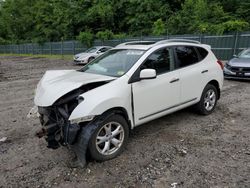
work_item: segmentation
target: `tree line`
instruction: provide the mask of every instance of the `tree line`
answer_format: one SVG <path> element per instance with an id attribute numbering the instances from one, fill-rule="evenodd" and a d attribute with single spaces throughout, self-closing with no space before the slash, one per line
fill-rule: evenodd
<path id="1" fill-rule="evenodd" d="M 78 39 L 89 46 L 94 39 L 98 39 L 105 40 L 115 38 L 123 38 L 132 36 L 136 36 L 176 34 L 222 34 L 235 31 L 246 31 L 250 30 L 250 4 L 249 0 L 170 0 L 106 0 L 0 0 L 0 44 L 34 42 L 42 43 L 49 41 L 56 41 Z"/>

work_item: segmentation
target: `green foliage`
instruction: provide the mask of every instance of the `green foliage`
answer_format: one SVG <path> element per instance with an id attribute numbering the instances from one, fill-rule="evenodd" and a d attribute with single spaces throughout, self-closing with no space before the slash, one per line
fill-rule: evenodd
<path id="1" fill-rule="evenodd" d="M 4 39 L 1 37 L 0 38 L 0 45 L 5 45 L 9 43 L 9 42 Z"/>
<path id="2" fill-rule="evenodd" d="M 250 6 L 250 2 L 249 1 L 247 2 L 241 2 L 239 7 L 236 11 L 236 13 L 237 17 L 250 24 Z M 250 25 L 249 26 L 249 27 L 244 30 L 250 30 Z"/>
<path id="3" fill-rule="evenodd" d="M 77 38 L 81 43 L 86 45 L 88 48 L 92 46 L 94 41 L 94 36 L 90 31 L 86 31 L 84 32 L 80 32 L 80 33 Z"/>
<path id="4" fill-rule="evenodd" d="M 164 28 L 166 28 L 165 24 L 162 20 L 161 18 L 159 19 L 158 20 L 154 22 L 153 27 L 153 35 L 157 35 L 156 36 L 165 34 L 166 33 L 166 29 Z"/>
<path id="5" fill-rule="evenodd" d="M 105 40 L 113 39 L 114 36 L 113 32 L 109 30 L 104 30 L 106 31 L 101 31 L 97 32 L 96 36 L 98 40 L 99 39 L 102 41 L 107 41 Z"/>
<path id="6" fill-rule="evenodd" d="M 167 1 L 161 0 L 156 1 L 154 0 L 143 0 L 145 1 L 137 0 L 132 0 L 128 2 L 129 7 L 125 10 L 127 15 L 126 16 L 124 20 L 126 24 L 128 29 L 128 33 L 136 35 L 147 35 L 152 34 L 152 27 L 154 23 L 154 21 L 161 18 L 162 20 L 166 20 L 172 12 L 170 8 L 168 3 L 165 2 Z"/>
<path id="7" fill-rule="evenodd" d="M 124 38 L 129 37 L 124 33 L 120 33 L 118 34 L 114 34 L 113 38 L 116 39 L 126 39 Z"/>
<path id="8" fill-rule="evenodd" d="M 172 15 L 168 21 L 168 26 L 171 33 L 183 34 L 186 33 L 200 33 L 223 34 L 224 32 L 237 31 L 242 31 L 246 29 L 249 25 L 246 21 L 240 20 L 225 12 L 220 4 L 216 2 L 209 2 L 209 3 L 205 0 L 185 0 L 182 6 L 182 9 L 176 13 Z"/>
<path id="9" fill-rule="evenodd" d="M 223 23 L 224 32 L 233 31 L 243 31 L 249 28 L 249 23 L 244 21 L 238 20 L 231 20 Z"/>
<path id="10" fill-rule="evenodd" d="M 124 38 L 125 36 L 156 35 L 162 35 L 167 31 L 171 34 L 200 33 L 222 34 L 226 32 L 250 30 L 250 4 L 249 0 L 174 0 L 170 1 L 162 0 L 123 0 L 119 1 L 113 0 L 53 0 L 0 0 L 0 33 L 1 43 L 11 42 L 12 43 L 35 42 L 42 44 L 47 41 L 58 41 L 72 39 L 77 37 L 81 31 L 92 31 L 92 35 L 95 36 L 103 41 L 112 38 Z M 90 41 L 95 37 L 85 36 L 87 41 Z M 90 42 L 86 43 L 90 46 Z"/>
<path id="11" fill-rule="evenodd" d="M 102 1 L 93 1 L 93 2 L 92 6 L 88 9 L 86 13 L 86 17 L 88 17 L 88 24 L 91 24 L 94 31 L 101 30 L 104 28 L 111 29 L 112 29 L 114 21 L 114 12 L 112 9 L 112 5 L 110 2 L 101 0 Z"/>

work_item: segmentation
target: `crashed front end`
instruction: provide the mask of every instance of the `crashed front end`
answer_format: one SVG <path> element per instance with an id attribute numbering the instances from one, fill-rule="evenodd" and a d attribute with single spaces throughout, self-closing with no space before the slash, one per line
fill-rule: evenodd
<path id="1" fill-rule="evenodd" d="M 81 127 L 77 124 L 71 124 L 69 120 L 68 121 L 68 117 L 67 106 L 66 108 L 61 106 L 52 106 L 50 107 L 38 107 L 39 118 L 42 126 L 42 128 L 38 133 L 37 131 L 37 136 L 41 138 L 41 137 L 46 136 L 45 138 L 48 144 L 48 148 L 56 149 L 61 145 L 65 146 L 68 144 L 74 144 L 77 134 Z"/>
<path id="2" fill-rule="evenodd" d="M 42 137 L 45 136 L 49 148 L 56 149 L 61 145 L 65 146 L 69 144 L 74 144 L 82 126 L 94 119 L 94 116 L 87 114 L 87 116 L 78 116 L 81 118 L 76 118 L 69 120 L 72 113 L 77 107 L 81 103 L 85 100 L 81 95 L 91 90 L 106 84 L 113 80 L 115 78 L 107 76 L 88 73 L 84 73 L 80 71 L 70 70 L 56 70 L 54 71 L 47 71 L 40 81 L 37 86 L 34 102 L 37 107 L 29 112 L 34 114 L 37 113 L 41 122 L 42 128 L 37 134 L 38 137 Z"/>
<path id="3" fill-rule="evenodd" d="M 104 85 L 108 81 L 103 81 L 105 82 L 100 82 L 88 84 L 81 87 L 68 93 L 60 98 L 51 106 L 46 107 L 38 106 L 37 109 L 38 115 L 42 126 L 41 130 L 37 132 L 37 136 L 40 138 L 44 136 L 48 144 L 47 148 L 57 149 L 60 145 L 65 146 L 69 144 L 72 145 L 76 142 L 77 137 L 82 127 L 93 120 L 95 116 L 88 116 L 82 117 L 78 119 L 69 120 L 69 118 L 74 109 L 84 100 L 80 95 L 94 88 Z"/>
<path id="4" fill-rule="evenodd" d="M 28 117 L 37 114 L 40 120 L 42 127 L 37 133 L 38 138 L 46 137 L 45 138 L 48 144 L 48 148 L 56 149 L 61 146 L 68 146 L 73 149 L 77 157 L 81 159 L 82 167 L 85 163 L 85 158 L 88 142 L 93 132 L 96 127 L 95 124 L 98 114 L 85 113 L 81 111 L 85 111 L 92 106 L 82 106 L 82 104 L 87 101 L 82 96 L 89 91 L 102 86 L 114 80 L 114 77 L 81 72 L 73 70 L 60 70 L 58 71 L 47 71 L 38 84 L 37 87 L 34 101 L 36 106 L 32 109 L 28 115 Z M 77 113 L 73 113 L 77 110 Z"/>

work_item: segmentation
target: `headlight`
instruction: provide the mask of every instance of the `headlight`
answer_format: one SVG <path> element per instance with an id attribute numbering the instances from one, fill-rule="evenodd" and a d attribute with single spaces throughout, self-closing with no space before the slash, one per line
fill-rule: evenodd
<path id="1" fill-rule="evenodd" d="M 231 68 L 231 66 L 227 63 L 226 62 L 225 67 L 230 70 Z"/>
<path id="2" fill-rule="evenodd" d="M 91 116 L 87 116 L 83 117 L 70 120 L 70 123 L 73 124 L 77 124 L 83 122 L 85 122 L 93 120 L 93 118 L 96 116 L 92 115 L 89 115 Z"/>

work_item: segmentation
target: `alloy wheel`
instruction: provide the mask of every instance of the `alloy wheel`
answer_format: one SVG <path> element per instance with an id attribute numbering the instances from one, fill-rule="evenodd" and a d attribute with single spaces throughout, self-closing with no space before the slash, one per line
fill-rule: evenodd
<path id="1" fill-rule="evenodd" d="M 205 109 L 208 111 L 210 111 L 214 108 L 216 101 L 216 94 L 214 90 L 210 89 L 206 92 L 204 100 L 204 102 Z"/>
<path id="2" fill-rule="evenodd" d="M 97 151 L 103 155 L 111 155 L 117 151 L 122 145 L 124 140 L 124 136 L 125 134 L 123 126 L 117 122 L 109 122 L 101 127 L 101 128 L 97 134 L 96 141 L 96 147 Z"/>

